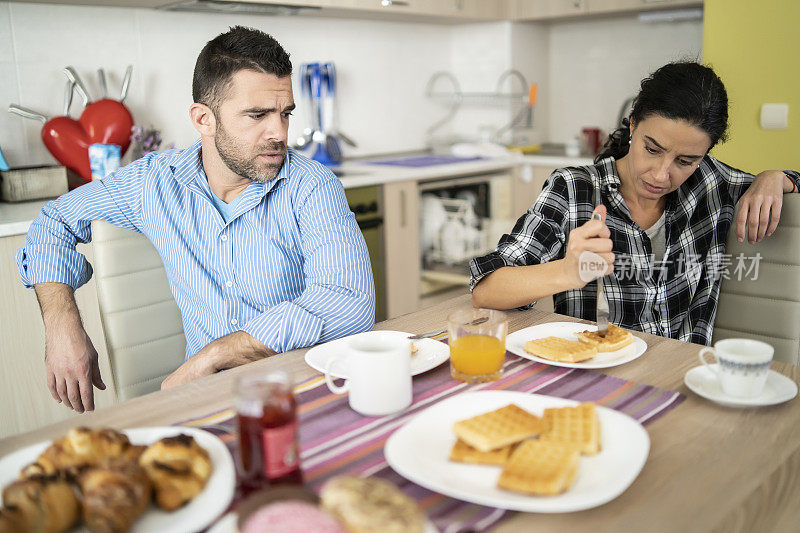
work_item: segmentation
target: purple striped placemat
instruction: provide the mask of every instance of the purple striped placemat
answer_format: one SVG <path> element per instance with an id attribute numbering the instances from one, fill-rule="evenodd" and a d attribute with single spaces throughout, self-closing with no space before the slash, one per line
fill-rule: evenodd
<path id="1" fill-rule="evenodd" d="M 384 457 L 383 446 L 392 433 L 419 412 L 441 400 L 463 392 L 482 390 L 506 390 L 540 394 L 582 401 L 591 401 L 627 414 L 643 424 L 651 423 L 684 400 L 682 394 L 586 370 L 550 366 L 520 358 L 508 352 L 502 379 L 491 383 L 471 385 L 451 379 L 447 364 L 413 378 L 413 404 L 401 413 L 382 417 L 364 417 L 349 409 L 346 395 L 332 395 L 319 375 L 296 387 L 300 426 L 300 442 L 303 472 L 307 484 L 317 492 L 327 479 L 340 474 L 381 477 L 394 483 L 418 502 L 442 532 L 481 531 L 498 522 L 508 515 L 507 511 L 468 503 L 425 489 L 403 478 L 389 467 Z M 180 423 L 203 428 L 219 436 L 235 455 L 237 446 L 234 410 L 229 409 Z"/>

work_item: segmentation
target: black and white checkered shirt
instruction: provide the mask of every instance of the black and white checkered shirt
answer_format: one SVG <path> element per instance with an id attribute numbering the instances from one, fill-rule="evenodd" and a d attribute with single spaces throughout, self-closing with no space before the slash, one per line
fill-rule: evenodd
<path id="1" fill-rule="evenodd" d="M 610 230 L 615 258 L 615 271 L 603 279 L 603 288 L 609 304 L 609 321 L 623 327 L 695 343 L 710 344 L 721 282 L 725 252 L 726 239 L 733 222 L 735 205 L 754 179 L 753 175 L 730 167 L 707 155 L 692 175 L 675 191 L 668 195 L 665 212 L 666 253 L 663 261 L 654 261 L 649 236 L 634 222 L 619 190 L 620 182 L 613 158 L 607 158 L 592 166 L 563 168 L 555 171 L 547 180 L 541 194 L 515 225 L 510 235 L 502 235 L 495 252 L 470 261 L 471 289 L 486 275 L 502 267 L 540 264 L 564 257 L 569 232 L 589 221 L 596 206 L 603 203 L 608 211 L 606 223 Z M 566 290 L 553 296 L 555 312 L 592 321 L 596 320 L 596 284 L 592 282 L 581 289 Z M 800 189 L 800 174 L 786 170 L 787 174 Z"/>

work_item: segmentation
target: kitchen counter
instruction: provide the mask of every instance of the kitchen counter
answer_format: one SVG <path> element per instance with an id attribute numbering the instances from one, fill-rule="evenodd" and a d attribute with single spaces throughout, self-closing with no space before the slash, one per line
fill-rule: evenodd
<path id="1" fill-rule="evenodd" d="M 495 158 L 414 168 L 372 164 L 362 161 L 345 162 L 338 169 L 342 174 L 340 178 L 345 189 L 377 185 L 402 181 L 423 181 L 475 174 L 499 172 L 526 165 L 532 166 L 559 167 L 592 164 L 592 159 L 585 157 L 574 157 L 543 155 L 512 155 L 502 158 Z M 0 202 L 0 237 L 25 234 L 42 207 L 52 199 L 43 199 L 28 202 L 12 203 Z"/>

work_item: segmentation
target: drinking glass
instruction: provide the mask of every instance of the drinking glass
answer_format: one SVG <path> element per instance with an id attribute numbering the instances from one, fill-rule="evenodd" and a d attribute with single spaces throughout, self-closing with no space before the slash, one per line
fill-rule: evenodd
<path id="1" fill-rule="evenodd" d="M 448 326 L 450 350 L 450 362 L 451 374 L 453 378 L 470 383 L 481 383 L 497 380 L 502 376 L 505 359 L 505 343 L 507 332 L 507 318 L 505 313 L 495 310 L 471 307 L 457 310 L 448 316 Z"/>

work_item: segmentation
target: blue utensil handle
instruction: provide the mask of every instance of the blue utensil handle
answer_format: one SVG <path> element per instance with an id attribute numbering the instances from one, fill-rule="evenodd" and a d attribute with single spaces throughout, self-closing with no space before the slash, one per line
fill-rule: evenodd
<path id="1" fill-rule="evenodd" d="M 325 63 L 326 85 L 328 96 L 334 96 L 336 92 L 336 76 L 335 67 L 332 62 L 327 62 L 329 63 Z"/>
<path id="2" fill-rule="evenodd" d="M 308 65 L 307 63 L 302 64 L 300 69 L 299 78 L 301 89 L 301 93 L 304 98 L 311 98 L 311 90 Z"/>
<path id="3" fill-rule="evenodd" d="M 321 98 L 322 80 L 322 74 L 321 69 L 319 63 L 313 63 L 309 65 L 309 69 L 311 82 L 311 88 L 312 96 L 317 99 Z"/>

